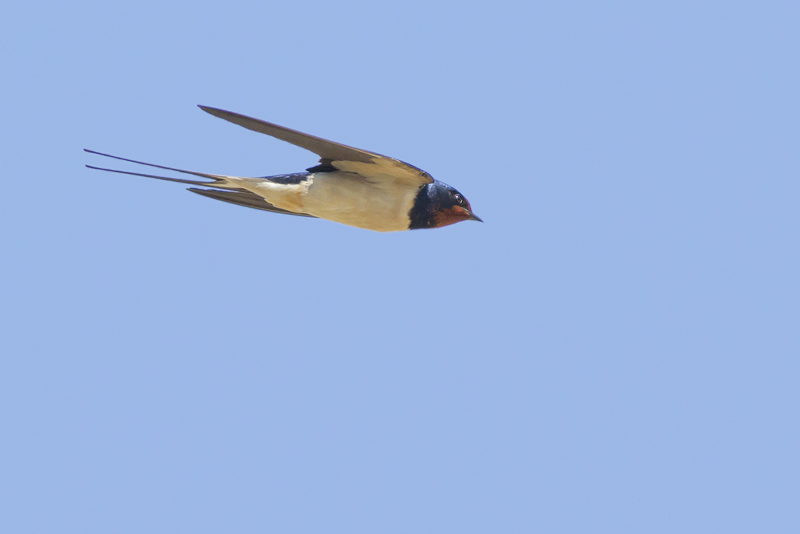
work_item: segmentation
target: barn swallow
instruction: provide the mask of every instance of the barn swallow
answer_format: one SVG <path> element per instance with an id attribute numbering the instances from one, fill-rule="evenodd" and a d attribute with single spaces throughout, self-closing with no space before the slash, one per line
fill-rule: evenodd
<path id="1" fill-rule="evenodd" d="M 268 135 L 313 152 L 320 157 L 318 164 L 299 173 L 254 178 L 220 175 L 190 171 L 146 163 L 88 150 L 84 151 L 102 156 L 204 178 L 206 181 L 175 178 L 88 166 L 93 169 L 190 184 L 189 191 L 217 200 L 277 213 L 319 218 L 361 228 L 384 232 L 441 227 L 467 220 L 481 221 L 472 211 L 468 200 L 452 187 L 433 179 L 427 172 L 397 159 L 330 141 L 240 114 L 204 106 L 198 106 L 205 112 L 248 129 Z"/>

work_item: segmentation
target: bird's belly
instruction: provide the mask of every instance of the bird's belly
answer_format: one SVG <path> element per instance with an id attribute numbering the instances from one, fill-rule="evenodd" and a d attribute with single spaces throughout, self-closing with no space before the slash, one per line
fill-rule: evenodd
<path id="1" fill-rule="evenodd" d="M 384 232 L 409 230 L 409 213 L 414 203 L 417 192 L 417 188 L 397 183 L 393 180 L 375 180 L 369 181 L 358 175 L 338 172 L 334 173 L 317 173 L 313 175 L 312 182 L 302 199 L 303 212 L 325 219 L 357 227 Z"/>

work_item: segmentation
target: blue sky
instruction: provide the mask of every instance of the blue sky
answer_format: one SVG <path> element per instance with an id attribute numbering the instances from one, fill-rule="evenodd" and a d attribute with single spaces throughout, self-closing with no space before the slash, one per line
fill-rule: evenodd
<path id="1" fill-rule="evenodd" d="M 0 324 L 0 529 L 5 532 L 477 533 L 482 532 L 797 532 L 800 527 L 800 329 L 800 210 L 800 75 L 798 71 L 800 8 L 796 2 L 291 2 L 137 3 L 3 3 L 0 55 L 5 73 L 0 149 L 5 169 L 1 201 Z M 259 176 L 297 171 L 316 163 L 315 155 L 213 118 L 195 105 L 221 107 L 408 161 L 463 192 L 485 224 L 465 223 L 434 231 L 379 234 L 322 221 L 269 214 L 203 199 L 174 184 L 91 171 L 83 165 L 107 163 L 82 148 L 205 172 Z"/>

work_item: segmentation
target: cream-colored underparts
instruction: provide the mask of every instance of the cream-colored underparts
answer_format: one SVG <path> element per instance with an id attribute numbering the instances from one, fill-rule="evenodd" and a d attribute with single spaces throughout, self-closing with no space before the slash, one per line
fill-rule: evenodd
<path id="1" fill-rule="evenodd" d="M 314 216 L 352 226 L 384 232 L 407 230 L 409 225 L 408 215 L 414 203 L 419 186 L 410 184 L 404 180 L 379 178 L 373 181 L 359 175 L 345 172 L 309 174 L 308 179 L 298 184 L 281 184 L 270 182 L 265 179 L 244 179 L 237 184 L 257 194 L 278 208 L 309 214 Z"/>

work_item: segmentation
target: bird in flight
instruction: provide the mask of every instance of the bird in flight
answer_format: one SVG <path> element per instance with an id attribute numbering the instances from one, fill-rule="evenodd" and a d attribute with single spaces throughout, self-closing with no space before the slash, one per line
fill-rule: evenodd
<path id="1" fill-rule="evenodd" d="M 203 111 L 248 129 L 274 137 L 313 152 L 320 157 L 318 164 L 303 172 L 265 177 L 238 177 L 190 171 L 141 162 L 85 149 L 89 153 L 120 160 L 196 176 L 205 180 L 182 179 L 103 168 L 87 165 L 92 169 L 153 178 L 193 185 L 188 190 L 206 197 L 244 206 L 277 213 L 320 218 L 352 226 L 383 232 L 442 227 L 466 220 L 482 221 L 472 211 L 468 200 L 452 187 L 433 179 L 427 172 L 397 159 L 337 143 L 243 115 L 206 106 L 199 106 Z"/>

